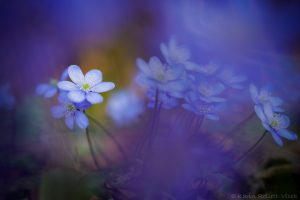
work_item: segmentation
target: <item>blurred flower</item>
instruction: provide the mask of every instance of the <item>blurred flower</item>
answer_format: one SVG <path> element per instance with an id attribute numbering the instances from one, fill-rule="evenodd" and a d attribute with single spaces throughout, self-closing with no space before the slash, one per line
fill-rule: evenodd
<path id="1" fill-rule="evenodd" d="M 36 94 L 38 95 L 42 95 L 46 98 L 48 98 L 52 97 L 56 94 L 58 90 L 57 88 L 58 80 L 56 79 L 52 79 L 47 83 L 39 84 L 36 89 Z M 68 74 L 66 69 L 61 76 L 60 80 L 62 81 L 67 79 Z"/>
<path id="2" fill-rule="evenodd" d="M 259 92 L 258 91 L 256 87 L 252 84 L 249 87 L 250 92 L 252 100 L 254 101 L 255 105 L 260 105 L 269 104 L 274 108 L 272 109 L 277 112 L 281 112 L 285 111 L 279 106 L 282 106 L 282 99 L 278 97 L 273 97 L 268 89 L 264 88 Z"/>
<path id="3" fill-rule="evenodd" d="M 218 82 L 216 82 L 213 80 L 202 79 L 204 78 L 202 77 L 197 77 L 193 80 L 192 81 L 192 89 L 193 89 L 190 93 L 190 95 L 197 97 L 203 101 L 208 103 L 215 102 L 222 102 L 226 101 L 226 99 L 219 97 L 216 96 L 219 95 L 220 95 L 225 89 L 224 85 Z"/>
<path id="4" fill-rule="evenodd" d="M 189 61 L 190 57 L 190 52 L 186 47 L 178 45 L 176 40 L 175 37 L 171 37 L 171 38 L 168 43 L 168 44 L 161 43 L 160 48 L 161 51 L 166 61 L 169 65 L 176 64 L 183 64 L 187 70 L 192 70 L 199 67 L 198 66 L 198 65 L 194 63 Z"/>
<path id="5" fill-rule="evenodd" d="M 204 65 L 194 65 L 193 68 L 188 69 L 194 71 L 195 71 L 200 73 L 206 76 L 211 76 L 213 75 L 218 71 L 219 67 L 216 63 L 212 62 L 209 63 Z"/>
<path id="6" fill-rule="evenodd" d="M 62 90 L 68 91 L 68 98 L 72 101 L 76 103 L 78 103 L 82 102 L 86 100 L 92 104 L 95 104 L 100 103 L 103 101 L 103 97 L 99 93 L 105 92 L 111 90 L 115 87 L 115 84 L 111 82 L 102 82 L 102 72 L 99 70 L 91 70 L 84 75 L 83 74 L 79 66 L 73 65 L 72 65 L 68 67 L 68 72 L 70 79 L 74 82 L 66 81 L 61 81 L 58 83 L 58 87 Z"/>
<path id="7" fill-rule="evenodd" d="M 166 92 L 158 92 L 158 96 L 157 98 L 158 100 L 157 105 L 161 107 L 166 109 L 170 109 L 178 105 L 178 100 L 171 95 Z M 155 108 L 155 104 L 156 94 L 155 90 L 149 90 L 147 93 L 147 95 L 150 100 L 149 104 L 148 102 L 148 107 L 151 108 Z"/>
<path id="8" fill-rule="evenodd" d="M 8 110 L 12 109 L 15 103 L 15 99 L 13 95 L 10 92 L 10 85 L 8 84 L 3 84 L 5 85 L 0 85 L 0 108 L 2 108 Z"/>
<path id="9" fill-rule="evenodd" d="M 120 126 L 125 125 L 127 125 L 135 121 L 140 114 L 144 111 L 144 106 L 142 102 L 137 95 L 129 90 L 124 90 L 117 92 L 110 97 L 107 103 L 106 111 L 116 124 Z"/>
<path id="10" fill-rule="evenodd" d="M 289 118 L 285 115 L 284 115 L 274 112 L 273 107 L 270 103 L 267 103 L 262 106 L 260 105 L 256 105 L 255 108 L 255 112 L 262 122 L 263 127 L 270 133 L 275 141 L 279 146 L 280 146 L 284 145 L 280 137 L 283 137 L 289 140 L 297 140 L 298 136 L 297 138 L 297 134 L 287 129 L 290 124 L 290 122 Z"/>
<path id="11" fill-rule="evenodd" d="M 169 41 L 167 45 L 163 43 L 161 43 L 160 48 L 163 55 L 166 60 L 169 64 L 179 63 L 183 63 L 189 59 L 190 59 L 190 53 L 188 49 L 183 46 L 179 46 L 176 40 L 173 36 Z"/>
<path id="12" fill-rule="evenodd" d="M 92 105 L 88 102 L 84 101 L 81 103 L 74 103 L 70 101 L 67 97 L 67 94 L 63 92 L 64 93 L 61 93 L 58 99 L 60 104 L 52 107 L 51 110 L 52 116 L 55 118 L 60 118 L 65 117 L 65 123 L 69 129 L 74 129 L 74 121 L 80 129 L 86 129 L 89 124 L 88 118 L 86 116 L 82 111 L 86 109 Z"/>
<path id="13" fill-rule="evenodd" d="M 241 75 L 235 75 L 233 71 L 231 70 L 223 70 L 223 71 L 219 73 L 217 77 L 222 81 L 222 83 L 229 87 L 231 87 L 237 89 L 242 89 L 243 87 L 241 83 L 245 81 L 246 79 L 246 77 Z"/>
<path id="14" fill-rule="evenodd" d="M 137 59 L 137 67 L 139 68 L 140 72 L 138 75 L 137 79 L 139 83 L 148 87 L 149 88 L 161 91 L 168 92 L 177 92 L 182 91 L 187 88 L 186 87 L 186 81 L 182 79 L 184 74 L 184 67 L 181 65 L 174 65 L 170 66 L 162 63 L 157 57 L 151 57 L 148 63 L 141 59 Z"/>
<path id="15" fill-rule="evenodd" d="M 185 109 L 190 111 L 196 114 L 197 115 L 203 116 L 211 120 L 219 120 L 219 116 L 216 114 L 220 111 L 221 107 L 221 105 L 223 104 L 214 102 L 215 103 L 209 103 L 202 100 L 193 95 L 188 95 L 185 99 L 185 103 L 182 105 Z"/>

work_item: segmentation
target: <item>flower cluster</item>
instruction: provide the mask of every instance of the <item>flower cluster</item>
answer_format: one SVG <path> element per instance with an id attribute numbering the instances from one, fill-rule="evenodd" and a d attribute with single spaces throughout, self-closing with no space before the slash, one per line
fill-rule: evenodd
<path id="1" fill-rule="evenodd" d="M 289 117 L 281 113 L 281 112 L 285 111 L 281 107 L 283 101 L 278 97 L 274 97 L 268 89 L 264 88 L 260 91 L 253 85 L 249 86 L 250 92 L 252 99 L 255 104 L 254 109 L 257 115 L 260 119 L 264 128 L 271 134 L 276 143 L 280 146 L 284 145 L 281 137 L 285 138 L 289 140 L 297 140 L 297 134 L 287 129 L 290 124 Z"/>
<path id="2" fill-rule="evenodd" d="M 105 92 L 111 90 L 115 87 L 114 83 L 110 82 L 102 82 L 102 72 L 99 70 L 91 70 L 84 75 L 81 70 L 79 66 L 75 65 L 71 65 L 64 71 L 59 82 L 54 79 L 48 84 L 41 84 L 37 86 L 36 92 L 38 95 L 42 95 L 47 98 L 52 97 L 59 91 L 58 100 L 60 105 L 53 106 L 51 110 L 53 117 L 58 118 L 65 117 L 65 123 L 69 129 L 74 129 L 74 121 L 79 128 L 84 129 L 89 125 L 89 121 L 84 112 L 88 109 L 91 105 L 100 103 L 103 101 L 103 97 L 99 93 Z M 72 81 L 66 81 L 68 76 Z"/>
<path id="3" fill-rule="evenodd" d="M 226 99 L 220 96 L 227 88 L 242 89 L 242 83 L 246 80 L 246 76 L 237 75 L 230 69 L 221 70 L 218 64 L 212 62 L 204 65 L 199 65 L 190 60 L 190 52 L 186 47 L 178 45 L 175 38 L 171 38 L 168 44 L 161 43 L 160 48 L 165 61 L 166 62 L 162 63 L 158 57 L 151 57 L 148 63 L 141 59 L 137 59 L 137 65 L 139 72 L 137 79 L 139 83 L 147 87 L 147 95 L 150 100 L 148 107 L 152 108 L 156 106 L 160 106 L 167 109 L 172 108 L 180 104 L 186 109 L 198 115 L 206 117 L 212 120 L 220 119 L 217 114 L 223 106 Z"/>

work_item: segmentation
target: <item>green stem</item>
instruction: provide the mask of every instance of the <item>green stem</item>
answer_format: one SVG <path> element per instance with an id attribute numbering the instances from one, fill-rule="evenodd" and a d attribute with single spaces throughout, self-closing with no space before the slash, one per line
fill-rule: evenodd
<path id="1" fill-rule="evenodd" d="M 235 160 L 234 165 L 238 164 L 241 160 L 243 160 L 254 148 L 255 150 L 256 145 L 257 147 L 258 145 L 263 139 L 266 135 L 267 133 L 267 131 L 264 131 L 263 135 L 257 140 L 255 144 L 250 147 L 246 152 L 242 154 L 239 158 Z"/>
<path id="2" fill-rule="evenodd" d="M 97 160 L 94 150 L 92 146 L 91 138 L 90 135 L 89 130 L 88 128 L 84 129 L 86 130 L 86 135 L 88 143 L 88 144 L 90 151 L 91 154 L 95 165 L 97 168 L 97 170 L 100 170 L 101 168 Z"/>
<path id="3" fill-rule="evenodd" d="M 87 114 L 88 118 L 101 128 L 112 140 L 115 144 L 118 149 L 122 155 L 124 159 L 128 159 L 128 157 L 125 151 L 121 145 L 118 141 L 109 130 L 105 128 L 104 125 L 103 125 L 94 118 L 91 116 Z"/>

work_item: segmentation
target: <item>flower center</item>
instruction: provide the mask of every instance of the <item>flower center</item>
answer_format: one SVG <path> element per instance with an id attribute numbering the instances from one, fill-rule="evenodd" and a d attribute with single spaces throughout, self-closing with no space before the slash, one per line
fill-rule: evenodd
<path id="1" fill-rule="evenodd" d="M 274 113 L 274 114 L 270 120 L 270 126 L 275 129 L 277 130 L 281 128 L 282 124 L 282 118 L 280 114 L 276 113 Z"/>
<path id="2" fill-rule="evenodd" d="M 278 124 L 278 122 L 276 120 L 272 120 L 271 123 L 271 125 L 274 129 Z"/>
<path id="3" fill-rule="evenodd" d="M 72 112 L 76 110 L 75 106 L 72 104 L 68 104 L 67 106 L 67 110 L 68 112 Z"/>
<path id="4" fill-rule="evenodd" d="M 90 88 L 89 84 L 85 83 L 84 85 L 83 83 L 83 88 L 84 90 L 88 90 Z"/>
<path id="5" fill-rule="evenodd" d="M 165 80 L 165 75 L 163 74 L 159 74 L 158 77 L 158 79 L 162 81 L 163 80 Z"/>

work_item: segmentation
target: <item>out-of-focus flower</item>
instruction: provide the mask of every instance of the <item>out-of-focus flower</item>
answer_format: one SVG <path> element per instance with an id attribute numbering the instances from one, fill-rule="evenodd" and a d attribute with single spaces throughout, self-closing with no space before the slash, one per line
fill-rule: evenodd
<path id="1" fill-rule="evenodd" d="M 173 108 L 178 105 L 178 99 L 176 98 L 174 98 L 174 96 L 169 94 L 166 92 L 158 92 L 157 96 L 156 98 L 156 91 L 154 90 L 149 90 L 147 93 L 147 95 L 150 100 L 148 104 L 148 107 L 151 108 L 155 108 L 155 102 L 157 97 L 157 107 L 158 106 L 166 109 L 170 109 Z"/>
<path id="2" fill-rule="evenodd" d="M 219 116 L 216 114 L 220 111 L 221 107 L 221 103 L 210 103 L 203 101 L 195 96 L 191 95 L 188 95 L 185 99 L 185 103 L 182 105 L 185 109 L 190 111 L 196 114 L 197 115 L 203 116 L 211 120 L 219 120 Z"/>
<path id="3" fill-rule="evenodd" d="M 86 116 L 83 112 L 83 110 L 85 110 L 92 105 L 88 102 L 84 101 L 80 103 L 74 103 L 70 101 L 67 97 L 67 94 L 63 92 L 64 93 L 61 93 L 58 99 L 59 101 L 59 105 L 53 106 L 51 109 L 52 116 L 55 118 L 60 118 L 65 117 L 65 123 L 69 129 L 74 129 L 74 121 L 78 127 L 82 129 L 86 129 L 89 124 L 88 118 Z"/>
<path id="4" fill-rule="evenodd" d="M 223 102 L 227 100 L 225 99 L 217 96 L 219 95 L 223 92 L 225 88 L 224 85 L 218 82 L 207 80 L 203 80 L 199 77 L 197 77 L 192 83 L 193 90 L 189 93 L 192 93 L 190 94 L 197 97 L 203 101 L 208 103 L 217 102 Z"/>
<path id="5" fill-rule="evenodd" d="M 242 75 L 235 75 L 235 73 L 231 70 L 224 70 L 218 74 L 217 77 L 221 80 L 223 84 L 229 87 L 236 89 L 241 89 L 243 88 L 242 81 L 243 83 L 246 79 L 246 77 Z"/>
<path id="6" fill-rule="evenodd" d="M 137 81 L 141 84 L 144 85 L 149 88 L 156 90 L 167 92 L 177 92 L 185 90 L 187 85 L 185 80 L 183 78 L 182 80 L 184 73 L 184 67 L 181 65 L 174 65 L 170 66 L 162 63 L 157 57 L 151 57 L 148 63 L 141 59 L 137 59 L 137 67 L 139 68 L 140 72 L 137 77 Z"/>
<path id="7" fill-rule="evenodd" d="M 168 43 L 169 44 L 161 43 L 160 48 L 161 51 L 166 61 L 169 65 L 178 64 L 183 64 L 187 70 L 192 70 L 199 67 L 198 66 L 198 65 L 190 61 L 189 62 L 190 56 L 190 51 L 184 46 L 179 46 L 175 38 L 176 37 L 171 37 L 171 38 Z"/>
<path id="8" fill-rule="evenodd" d="M 118 126 L 127 125 L 135 121 L 140 114 L 144 111 L 144 107 L 143 103 L 135 93 L 129 90 L 122 90 L 112 95 L 108 100 L 106 110 L 108 114 Z"/>
<path id="9" fill-rule="evenodd" d="M 163 55 L 166 60 L 169 64 L 183 63 L 188 60 L 190 59 L 190 52 L 186 47 L 178 45 L 176 40 L 175 37 L 173 37 L 169 40 L 168 44 L 161 43 L 160 48 Z"/>
<path id="10" fill-rule="evenodd" d="M 46 98 L 49 98 L 54 96 L 58 91 L 57 84 L 58 84 L 58 80 L 56 79 L 52 79 L 47 83 L 39 84 L 36 89 L 36 94 L 38 95 L 42 95 Z M 61 76 L 60 80 L 62 81 L 67 79 L 68 74 L 66 69 Z"/>
<path id="11" fill-rule="evenodd" d="M 0 108 L 2 108 L 8 110 L 12 109 L 15 103 L 15 99 L 13 95 L 10 92 L 10 85 L 8 84 L 3 84 L 5 85 L 0 85 Z"/>
<path id="12" fill-rule="evenodd" d="M 86 100 L 92 104 L 95 104 L 100 103 L 103 101 L 103 97 L 99 93 L 105 92 L 111 90 L 115 87 L 115 84 L 111 82 L 102 82 L 102 72 L 99 70 L 91 70 L 84 75 L 83 74 L 79 66 L 75 65 L 72 65 L 68 67 L 68 74 L 70 78 L 73 82 L 67 81 L 59 81 L 58 86 L 61 90 L 68 91 L 68 98 L 72 101 L 76 103 L 80 103 Z"/>
<path id="13" fill-rule="evenodd" d="M 206 76 L 210 76 L 215 75 L 216 72 L 218 71 L 219 67 L 216 63 L 212 62 L 209 63 L 204 65 L 193 65 L 193 68 L 188 69 L 190 70 L 201 73 L 202 74 Z"/>
<path id="14" fill-rule="evenodd" d="M 283 137 L 289 140 L 297 140 L 297 134 L 287 129 L 290 124 L 290 122 L 289 118 L 285 115 L 274 112 L 273 107 L 270 103 L 266 103 L 268 104 L 260 105 L 256 105 L 255 108 L 255 112 L 262 122 L 263 127 L 271 134 L 276 143 L 280 146 L 284 145 L 283 144 L 281 137 Z"/>
<path id="15" fill-rule="evenodd" d="M 285 111 L 281 108 L 283 102 L 281 98 L 277 97 L 273 97 L 271 93 L 268 89 L 264 88 L 259 92 L 257 88 L 252 84 L 249 87 L 250 92 L 252 100 L 254 101 L 255 105 L 259 105 L 270 104 L 275 112 L 281 112 Z"/>

